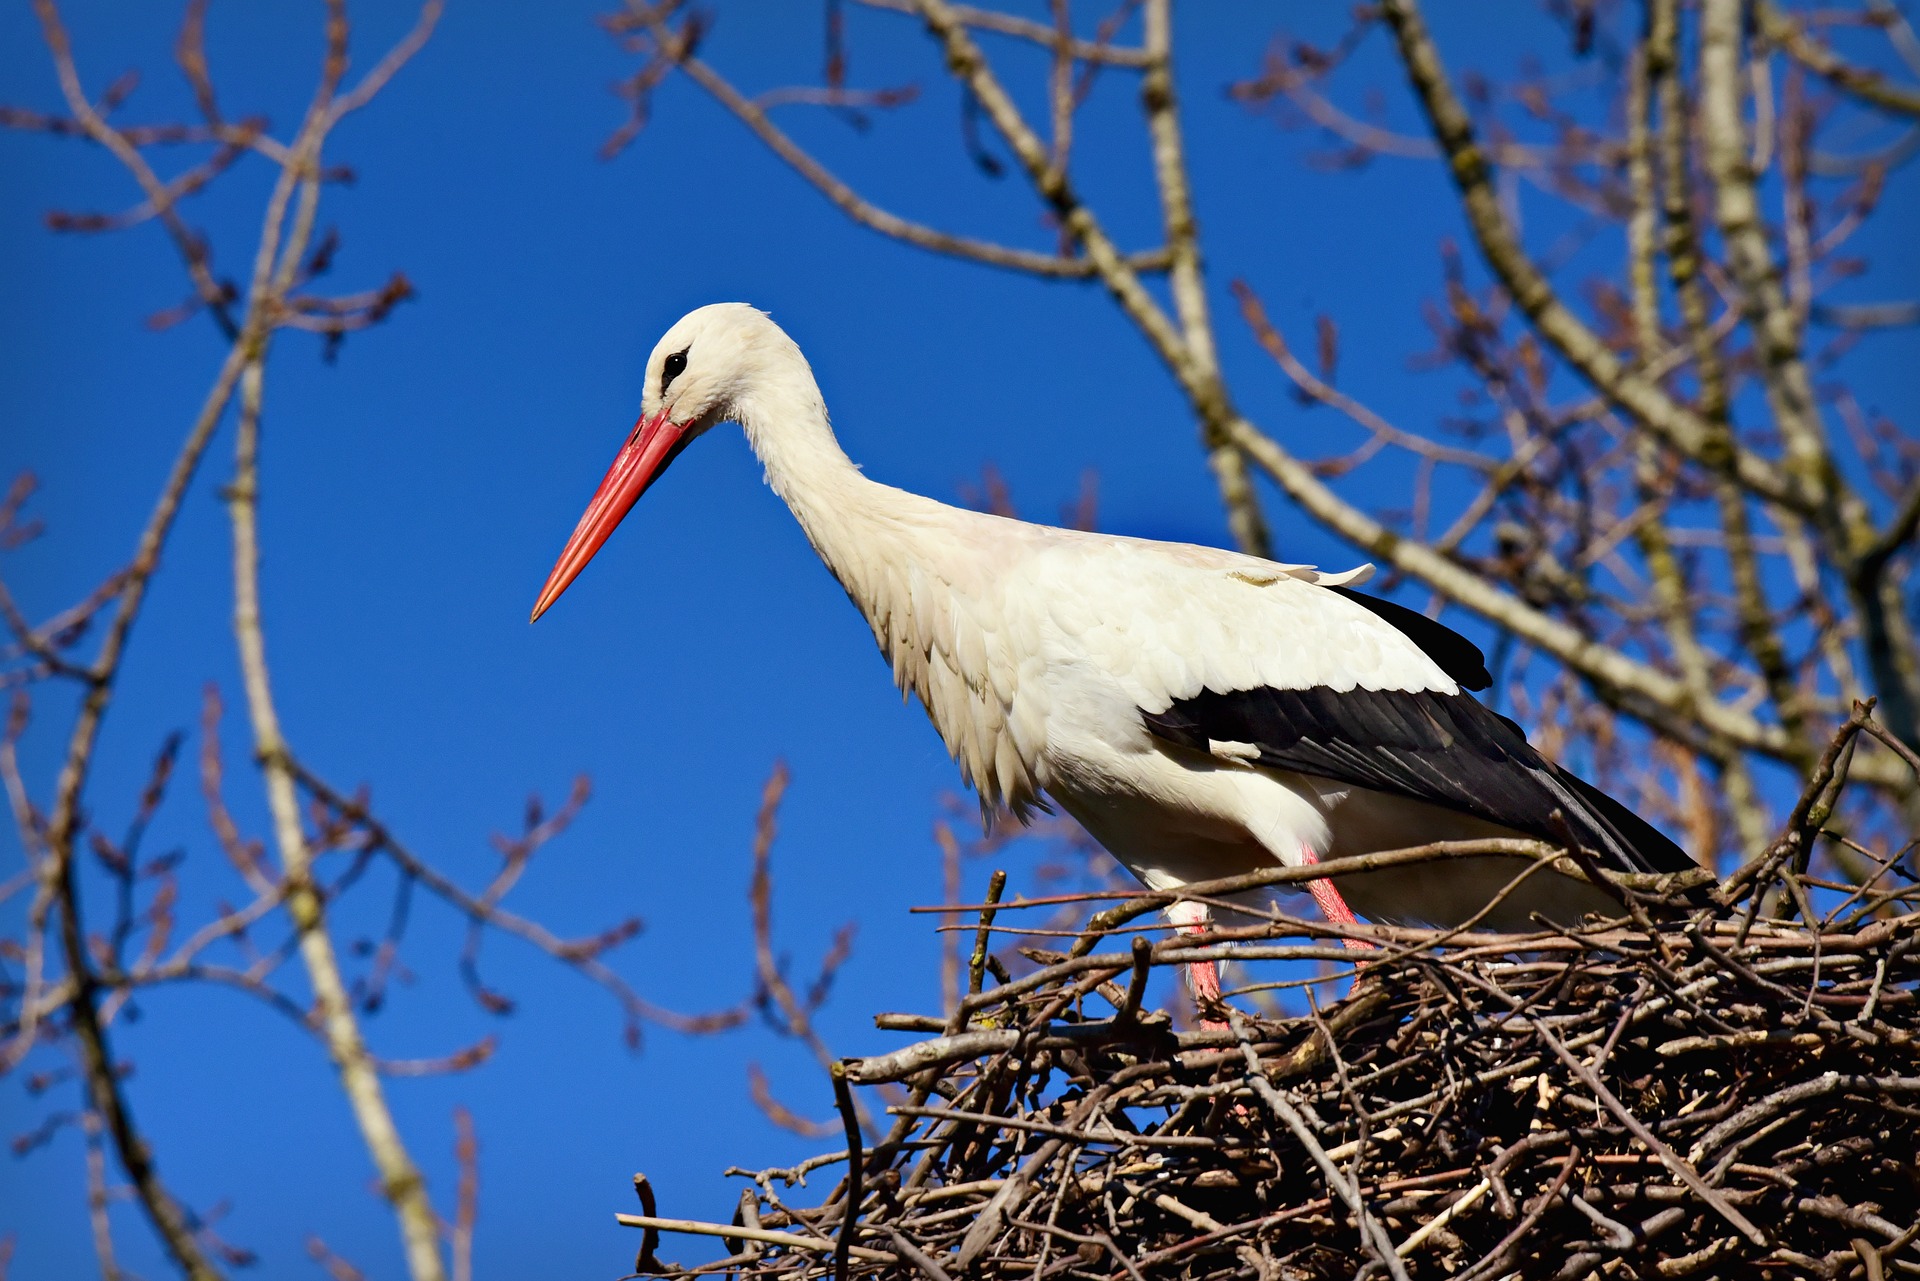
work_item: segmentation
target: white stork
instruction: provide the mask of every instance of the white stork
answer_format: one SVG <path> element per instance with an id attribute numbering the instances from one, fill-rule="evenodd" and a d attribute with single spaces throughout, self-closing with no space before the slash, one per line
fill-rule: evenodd
<path id="1" fill-rule="evenodd" d="M 704 306 L 676 322 L 649 355 L 641 415 L 562 552 L 532 611 L 536 621 L 571 583 L 643 493 L 694 439 L 720 421 L 736 421 L 816 550 L 867 620 L 902 689 L 916 694 L 983 805 L 1024 815 L 1049 800 L 1059 805 L 1149 888 L 1160 890 L 1257 869 L 1446 840 L 1518 835 L 1580 842 L 1601 864 L 1623 871 L 1681 871 L 1695 866 L 1683 851 L 1622 805 L 1538 755 L 1517 726 L 1470 696 L 1491 683 L 1480 651 L 1467 639 L 1409 609 L 1350 590 L 1372 567 L 1334 574 L 1216 549 L 1047 527 L 946 505 L 868 479 L 838 445 L 811 368 L 796 344 L 760 310 L 738 303 Z M 1330 921 L 1372 920 L 1451 927 L 1484 910 L 1525 864 L 1480 855 L 1309 882 Z M 1548 871 L 1529 877 L 1482 920 L 1491 929 L 1525 929 L 1533 913 L 1567 924 L 1614 901 L 1596 886 Z M 1201 928 L 1206 909 L 1179 903 L 1168 915 L 1184 930 Z M 1210 965 L 1191 974 L 1203 1006 L 1219 995 Z"/>

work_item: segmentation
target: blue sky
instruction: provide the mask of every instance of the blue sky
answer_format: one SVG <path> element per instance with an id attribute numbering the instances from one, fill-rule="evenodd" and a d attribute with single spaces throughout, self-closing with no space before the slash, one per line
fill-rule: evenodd
<path id="1" fill-rule="evenodd" d="M 640 913 L 648 931 L 617 958 L 648 998 L 689 1011 L 735 1003 L 750 987 L 745 891 L 754 805 L 775 760 L 793 767 L 777 858 L 781 942 L 805 971 L 848 918 L 861 932 L 822 1029 L 839 1053 L 897 1044 L 868 1015 L 937 1005 L 936 937 L 906 906 L 941 897 L 931 825 L 958 780 L 920 711 L 902 707 L 866 632 L 730 430 L 689 451 L 539 628 L 524 622 L 532 597 L 638 406 L 643 359 L 658 333 L 694 305 L 739 298 L 769 309 L 810 354 L 848 451 L 880 479 L 949 499 L 994 464 L 1026 514 L 1051 519 L 1093 469 L 1106 529 L 1215 543 L 1227 536 L 1191 423 L 1166 376 L 1104 295 L 926 256 L 849 224 L 688 83 L 669 82 L 639 142 L 610 164 L 594 153 L 623 110 L 607 87 L 632 67 L 593 24 L 596 4 L 455 3 L 426 51 L 332 146 L 358 180 L 328 193 L 324 215 L 345 237 L 334 279 L 347 292 L 404 269 L 420 295 L 326 365 L 313 342 L 285 336 L 270 371 L 264 487 L 265 607 L 283 717 L 296 750 L 340 785 L 370 782 L 378 809 L 418 850 L 474 886 L 494 870 L 489 833 L 513 826 L 530 788 L 556 800 L 584 772 L 596 793 L 574 830 L 541 856 L 514 902 L 567 934 Z M 611 1278 L 625 1269 L 638 1239 L 612 1225 L 636 1169 L 652 1176 L 666 1214 L 726 1216 L 735 1197 L 720 1170 L 787 1162 L 816 1146 L 767 1127 L 749 1106 L 744 1064 L 759 1060 L 797 1111 L 828 1115 L 829 1090 L 801 1051 L 758 1028 L 702 1041 L 656 1031 L 631 1055 L 606 995 L 508 939 L 488 944 L 488 978 L 521 1002 L 504 1021 L 476 1011 L 454 974 L 460 933 L 444 912 L 420 908 L 407 955 L 414 978 L 368 1026 L 382 1055 L 432 1056 L 498 1031 L 502 1050 L 477 1074 L 392 1083 L 396 1111 L 442 1205 L 452 1195 L 451 1108 L 472 1107 L 482 1143 L 480 1274 Z M 159 231 L 95 237 L 49 235 L 43 212 L 129 205 L 131 185 L 102 153 L 68 142 L 0 133 L 4 472 L 35 471 L 49 536 L 8 558 L 7 579 L 34 614 L 54 611 L 123 560 L 222 350 L 204 322 L 148 333 L 142 321 L 186 293 Z M 1180 79 L 1225 360 L 1245 411 L 1309 455 L 1354 439 L 1330 414 L 1298 408 L 1232 315 L 1224 283 L 1244 275 L 1300 345 L 1322 311 L 1342 326 L 1341 380 L 1389 417 L 1421 426 L 1450 411 L 1456 384 L 1407 363 L 1429 340 L 1417 306 L 1439 288 L 1438 242 L 1461 232 L 1440 170 L 1408 161 L 1334 173 L 1301 162 L 1322 145 L 1227 103 L 1221 87 L 1252 72 L 1275 29 L 1331 39 L 1338 7 L 1297 4 L 1182 9 Z M 319 1276 L 302 1243 L 312 1233 L 378 1278 L 401 1275 L 396 1237 L 323 1054 L 278 1017 L 223 992 L 156 993 L 118 1034 L 134 1105 L 174 1189 L 199 1208 L 230 1201 L 224 1235 L 261 1253 L 263 1276 Z M 252 833 L 265 830 L 245 757 L 229 631 L 224 435 L 191 493 L 122 681 L 92 794 L 96 819 L 117 828 L 163 735 L 196 727 L 205 684 L 225 692 L 232 800 Z M 1023 183 L 983 179 L 960 150 L 956 99 L 914 23 L 850 14 L 853 83 L 919 82 L 923 100 L 860 134 L 827 114 L 791 109 L 783 122 L 879 203 L 912 217 L 1042 248 L 1052 242 Z M 317 7 L 285 3 L 214 8 L 209 53 L 230 112 L 293 121 L 318 59 Z M 18 1234 L 15 1277 L 76 1277 L 92 1270 L 74 1134 L 0 1162 L 0 1230 Z M 147 72 L 129 117 L 182 115 L 170 6 L 68 5 L 84 77 L 95 88 L 132 65 Z M 1082 124 L 1081 184 L 1121 241 L 1148 245 L 1158 223 L 1128 81 L 1103 82 Z M 816 5 L 724 4 L 706 52 L 753 90 L 818 76 Z M 168 801 L 148 849 L 185 848 L 190 905 L 236 893 L 189 774 Z M 0 100 L 52 110 L 58 95 L 26 6 L 0 13 Z M 248 252 L 268 174 L 256 163 L 192 206 L 229 270 Z M 1508 73 L 1545 21 L 1517 4 L 1512 23 L 1439 26 L 1455 64 Z M 1911 393 L 1911 336 L 1872 339 L 1857 369 L 1868 401 L 1897 410 Z M 1346 566 L 1355 556 L 1273 501 L 1277 548 L 1285 558 Z M 1381 87 L 1394 122 L 1418 126 L 1377 35 L 1343 84 Z M 48 788 L 67 695 L 46 692 L 28 748 L 36 784 Z M 1881 288 L 1915 281 L 1915 245 L 1884 232 L 1867 244 Z M 123 1261 L 149 1277 L 168 1274 L 142 1222 L 116 1210 Z M 18 1075 L 0 1083 L 9 1133 L 67 1103 L 28 1096 Z M 371 7 L 356 33 L 362 66 L 406 20 L 398 6 Z M 378 885 L 346 913 L 345 936 L 378 931 L 388 902 Z M 1030 90 L 1043 63 L 991 46 Z M 1542 244 L 1560 215 L 1526 196 Z"/>

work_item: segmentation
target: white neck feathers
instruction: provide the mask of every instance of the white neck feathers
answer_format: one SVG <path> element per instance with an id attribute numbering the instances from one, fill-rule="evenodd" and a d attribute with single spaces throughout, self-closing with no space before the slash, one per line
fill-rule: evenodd
<path id="1" fill-rule="evenodd" d="M 1011 523 L 956 509 L 871 480 L 848 458 L 833 435 L 823 400 L 802 355 L 792 347 L 790 360 L 770 361 L 754 384 L 735 395 L 731 415 L 740 422 L 773 490 L 789 505 L 816 551 L 865 616 L 902 689 L 918 695 L 957 762 L 980 793 L 983 806 L 1009 806 L 1019 813 L 1037 802 L 1031 750 L 1020 751 L 1009 728 L 1013 689 L 996 690 L 987 668 L 995 661 L 992 620 L 1000 613 L 991 542 L 1006 538 Z"/>

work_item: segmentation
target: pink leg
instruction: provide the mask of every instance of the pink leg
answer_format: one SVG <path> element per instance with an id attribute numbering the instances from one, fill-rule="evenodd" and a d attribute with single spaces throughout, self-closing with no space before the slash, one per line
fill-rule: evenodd
<path id="1" fill-rule="evenodd" d="M 1207 1017 L 1207 1011 L 1221 1003 L 1221 989 L 1217 963 L 1210 961 L 1187 963 L 1184 968 L 1188 985 L 1200 1017 L 1200 1026 L 1204 1029 L 1225 1029 L 1231 1025 Z M 1178 903 L 1167 911 L 1178 932 L 1194 936 L 1207 930 L 1207 911 L 1193 904 Z"/>
<path id="2" fill-rule="evenodd" d="M 1208 1018 L 1206 1012 L 1221 1002 L 1222 998 L 1217 964 L 1212 961 L 1199 961 L 1185 966 L 1187 980 L 1200 1017 L 1200 1024 L 1203 1029 L 1227 1029 L 1230 1024 Z M 1205 926 L 1178 926 L 1179 932 L 1187 934 L 1199 934 L 1204 932 Z"/>
<path id="3" fill-rule="evenodd" d="M 1324 878 L 1307 882 L 1307 886 L 1322 914 L 1332 924 L 1346 926 L 1357 924 L 1357 919 L 1332 881 Z M 1344 937 L 1343 944 L 1350 949 L 1373 949 L 1377 946 L 1369 941 Z M 1303 864 L 1310 865 L 1320 862 L 1311 846 L 1303 845 L 1301 850 Z"/>

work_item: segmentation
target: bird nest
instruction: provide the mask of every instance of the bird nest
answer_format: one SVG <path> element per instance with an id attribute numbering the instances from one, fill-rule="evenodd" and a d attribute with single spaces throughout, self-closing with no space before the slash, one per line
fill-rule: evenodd
<path id="1" fill-rule="evenodd" d="M 642 1215 L 619 1216 L 645 1232 L 637 1272 L 654 1276 L 839 1277 L 1205 1278 L 1666 1276 L 1883 1277 L 1920 1274 L 1920 959 L 1913 889 L 1822 892 L 1776 854 L 1697 904 L 1667 885 L 1626 885 L 1624 918 L 1523 936 L 1366 929 L 1375 950 L 1348 952 L 1331 928 L 1299 920 L 1111 948 L 1127 910 L 1105 913 L 1070 955 L 1040 954 L 1041 968 L 970 996 L 944 1021 L 883 1015 L 882 1026 L 940 1033 L 883 1056 L 844 1060 L 833 1073 L 849 1144 L 790 1169 L 756 1172 L 730 1225 L 661 1218 L 641 1178 Z M 1354 968 L 1352 992 L 1295 1018 L 1230 1014 L 1229 1026 L 1183 1031 L 1140 1005 L 1154 968 L 1201 960 L 1315 960 Z M 850 1086 L 893 1083 L 892 1128 L 879 1143 L 862 1144 Z M 684 1268 L 658 1260 L 661 1231 L 716 1236 L 728 1257 Z"/>

